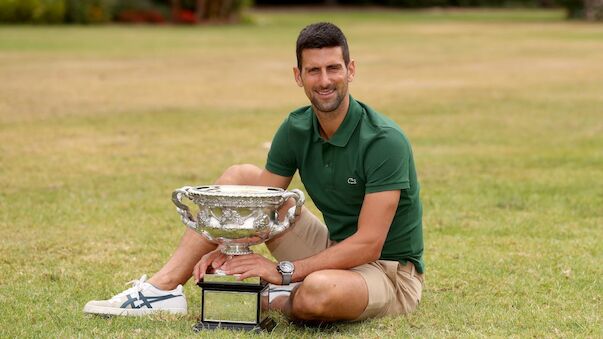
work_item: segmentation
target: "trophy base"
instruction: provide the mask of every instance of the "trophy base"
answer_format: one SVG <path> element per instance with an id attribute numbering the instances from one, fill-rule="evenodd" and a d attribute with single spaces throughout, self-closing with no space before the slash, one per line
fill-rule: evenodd
<path id="1" fill-rule="evenodd" d="M 276 325 L 276 322 L 270 318 L 265 318 L 259 325 L 253 324 L 247 324 L 227 322 L 204 321 L 200 321 L 193 326 L 193 332 L 199 332 L 205 330 L 215 330 L 220 329 L 235 330 L 239 330 L 260 333 L 258 332 L 265 331 L 272 331 Z"/>
<path id="2" fill-rule="evenodd" d="M 194 331 L 221 329 L 253 331 L 253 332 L 270 331 L 276 326 L 275 321 L 268 316 L 269 302 L 269 284 L 257 277 L 253 277 L 241 280 L 236 275 L 216 274 L 206 274 L 198 284 L 201 289 L 201 316 L 198 323 L 192 327 Z"/>

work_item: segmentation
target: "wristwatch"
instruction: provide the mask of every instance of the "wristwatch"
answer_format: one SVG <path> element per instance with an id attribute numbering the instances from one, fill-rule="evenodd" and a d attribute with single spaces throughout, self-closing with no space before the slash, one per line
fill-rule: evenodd
<path id="1" fill-rule="evenodd" d="M 293 263 L 289 261 L 280 261 L 277 266 L 277 270 L 282 276 L 282 285 L 288 285 L 291 283 L 293 272 L 294 274 L 295 267 Z"/>

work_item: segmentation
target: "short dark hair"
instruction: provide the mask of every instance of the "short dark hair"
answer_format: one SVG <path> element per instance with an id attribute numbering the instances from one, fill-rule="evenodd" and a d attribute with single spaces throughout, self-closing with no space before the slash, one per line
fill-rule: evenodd
<path id="1" fill-rule="evenodd" d="M 305 49 L 332 47 L 341 47 L 346 68 L 350 61 L 348 44 L 345 36 L 341 30 L 334 24 L 325 22 L 320 22 L 309 25 L 302 29 L 298 37 L 296 45 L 297 65 L 301 71 L 302 57 L 302 51 Z"/>

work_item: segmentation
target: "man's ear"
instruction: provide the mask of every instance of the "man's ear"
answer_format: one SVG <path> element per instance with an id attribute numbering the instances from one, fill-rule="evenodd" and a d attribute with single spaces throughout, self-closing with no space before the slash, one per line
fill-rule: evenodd
<path id="1" fill-rule="evenodd" d="M 295 80 L 299 87 L 303 87 L 303 83 L 301 77 L 301 73 L 298 67 L 293 67 L 293 71 Z"/>
<path id="2" fill-rule="evenodd" d="M 351 59 L 348 65 L 348 82 L 352 82 L 355 76 L 355 61 L 352 59 Z"/>

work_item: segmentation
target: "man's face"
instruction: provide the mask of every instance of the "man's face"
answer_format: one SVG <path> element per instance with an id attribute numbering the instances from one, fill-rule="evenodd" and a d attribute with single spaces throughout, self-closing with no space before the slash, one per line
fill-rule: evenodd
<path id="1" fill-rule="evenodd" d="M 295 66 L 294 73 L 296 81 L 300 87 L 303 87 L 305 92 L 315 109 L 324 113 L 332 112 L 338 109 L 344 100 L 348 95 L 348 83 L 353 80 L 355 69 L 354 61 L 352 59 L 347 66 L 344 61 L 341 47 L 327 47 L 329 48 L 305 49 L 302 52 L 302 56 L 301 71 Z"/>

